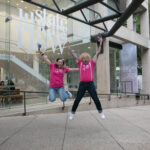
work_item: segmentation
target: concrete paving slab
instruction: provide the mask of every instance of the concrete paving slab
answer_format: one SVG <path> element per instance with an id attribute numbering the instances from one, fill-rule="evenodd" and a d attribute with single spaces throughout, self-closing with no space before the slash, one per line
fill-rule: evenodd
<path id="1" fill-rule="evenodd" d="M 64 150 L 99 150 L 97 149 L 104 150 L 109 150 L 113 149 L 117 150 L 121 150 L 120 146 L 114 140 L 103 128 L 93 117 L 90 113 L 91 112 L 79 112 L 81 113 L 77 113 L 74 120 L 68 122 L 68 124 L 66 132 L 66 136 L 64 146 Z M 98 116 L 99 116 L 98 112 L 97 115 Z"/>
<path id="2" fill-rule="evenodd" d="M 28 117 L 15 117 L 1 118 L 0 121 L 0 145 L 2 145 L 3 144 L 13 136 L 19 132 L 23 127 L 27 125 L 31 122 L 32 122 L 35 117 L 34 116 L 30 116 Z"/>
<path id="3" fill-rule="evenodd" d="M 51 114 L 35 115 L 23 117 L 10 117 L 0 118 L 0 150 L 150 150 L 150 106 L 140 106 L 136 107 L 117 108 L 109 109 L 105 109 L 104 112 L 106 116 L 105 120 L 101 119 L 97 111 L 90 110 L 88 111 L 77 112 L 75 116 L 74 120 L 70 121 L 68 118 L 69 113 L 57 114 Z"/>
<path id="4" fill-rule="evenodd" d="M 124 110 L 120 109 L 109 109 L 111 110 L 107 110 L 106 114 L 107 118 L 105 121 L 101 122 L 100 122 L 103 126 L 110 134 L 112 136 L 113 136 L 116 141 L 121 145 L 122 145 L 123 149 L 129 149 L 146 150 L 150 150 L 150 135 L 149 133 L 150 129 L 148 128 L 147 127 L 147 131 L 142 125 L 149 122 L 149 113 L 148 115 L 146 112 L 143 114 L 139 115 L 141 116 L 145 116 L 145 113 L 146 113 L 146 114 L 148 118 L 146 119 L 138 117 L 137 113 L 141 113 L 139 112 L 134 112 L 130 113 Z M 140 127 L 139 122 L 143 122 L 142 123 Z M 98 120 L 97 116 L 93 113 L 94 115 L 97 119 Z M 131 120 L 134 118 L 132 116 L 137 116 L 133 119 L 135 120 Z M 124 114 L 125 116 L 122 115 Z M 145 126 L 148 127 L 147 125 Z"/>
<path id="5" fill-rule="evenodd" d="M 44 115 L 36 117 L 36 119 L 26 126 L 19 132 L 15 135 L 9 140 L 5 143 L 1 145 L 1 150 L 28 150 L 26 149 L 31 150 L 57 150 L 61 149 L 64 135 L 64 131 L 66 119 L 66 114 L 60 116 L 58 115 Z"/>

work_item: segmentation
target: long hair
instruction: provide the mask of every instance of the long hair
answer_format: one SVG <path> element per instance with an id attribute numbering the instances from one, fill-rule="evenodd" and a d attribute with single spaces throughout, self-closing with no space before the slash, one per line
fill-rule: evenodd
<path id="1" fill-rule="evenodd" d="M 58 68 L 58 66 L 57 62 L 60 60 L 64 61 L 63 62 L 63 64 L 61 68 L 61 69 L 65 69 L 66 67 L 66 65 L 64 59 L 60 58 L 57 58 L 55 63 L 55 67 Z"/>
<path id="2" fill-rule="evenodd" d="M 91 58 L 91 57 L 89 53 L 85 52 L 80 55 L 80 59 L 83 60 L 83 57 L 89 57 L 89 61 Z"/>

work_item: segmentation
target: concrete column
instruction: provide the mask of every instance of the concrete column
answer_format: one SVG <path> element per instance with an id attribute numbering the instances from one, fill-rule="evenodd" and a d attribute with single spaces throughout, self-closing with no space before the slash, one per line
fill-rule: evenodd
<path id="1" fill-rule="evenodd" d="M 142 93 L 150 94 L 150 76 L 149 78 L 150 72 L 150 49 L 142 49 L 142 72 L 143 86 Z M 142 36 L 147 37 L 145 38 L 149 38 L 149 16 L 148 7 L 147 5 L 147 10 L 146 10 L 142 13 L 140 18 L 141 32 Z M 148 0 L 147 3 L 148 5 Z"/>
<path id="2" fill-rule="evenodd" d="M 127 28 L 131 30 L 133 30 L 133 15 L 131 15 L 127 21 Z M 128 7 L 132 1 L 133 0 L 127 0 L 126 3 L 126 7 Z"/>
<path id="3" fill-rule="evenodd" d="M 97 68 L 97 93 L 103 94 L 110 93 L 110 73 L 109 56 L 109 40 L 110 39 L 106 38 L 103 43 L 104 49 L 104 54 L 99 55 L 99 57 L 97 63 L 96 70 Z M 94 5 L 94 10 L 95 10 L 101 13 L 102 17 L 107 16 L 108 12 L 108 9 L 105 7 L 101 5 Z M 97 34 L 101 31 L 100 30 L 95 28 L 91 28 L 91 32 L 92 36 L 93 34 Z M 103 27 L 103 24 L 97 24 L 98 26 Z M 104 0 L 105 3 L 107 3 L 107 0 Z"/>
<path id="4" fill-rule="evenodd" d="M 33 69 L 37 72 L 39 73 L 39 55 L 35 54 L 33 56 Z"/>
<path id="5" fill-rule="evenodd" d="M 99 56 L 97 63 L 97 92 L 103 94 L 109 94 L 110 92 L 110 71 L 109 56 L 109 38 L 106 38 L 103 43 L 104 53 L 100 55 Z"/>
<path id="6" fill-rule="evenodd" d="M 143 78 L 142 83 L 143 85 L 142 86 L 143 88 L 141 92 L 146 94 L 150 94 L 150 76 L 149 78 L 150 72 L 150 48 L 149 50 L 145 49 L 143 49 L 142 52 L 142 80 Z"/>
<path id="7" fill-rule="evenodd" d="M 6 72 L 5 72 L 4 68 L 1 68 L 1 81 L 5 81 Z"/>
<path id="8" fill-rule="evenodd" d="M 150 38 L 149 37 L 149 14 L 148 10 L 144 11 L 140 16 L 140 26 L 141 28 L 140 27 L 141 33 L 144 37 Z"/>

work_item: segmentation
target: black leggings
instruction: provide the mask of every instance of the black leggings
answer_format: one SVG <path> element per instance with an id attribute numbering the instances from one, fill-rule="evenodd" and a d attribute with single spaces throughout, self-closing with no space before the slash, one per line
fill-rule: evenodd
<path id="1" fill-rule="evenodd" d="M 78 106 L 80 102 L 86 91 L 87 90 L 92 98 L 95 104 L 98 111 L 98 112 L 102 112 L 102 107 L 99 99 L 97 95 L 96 89 L 93 81 L 89 81 L 91 82 L 80 82 L 77 94 L 77 96 L 72 107 L 72 113 L 75 113 Z"/>

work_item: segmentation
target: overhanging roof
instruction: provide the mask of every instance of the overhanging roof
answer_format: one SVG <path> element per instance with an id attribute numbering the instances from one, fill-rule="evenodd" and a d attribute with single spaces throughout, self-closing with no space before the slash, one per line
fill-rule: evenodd
<path id="1" fill-rule="evenodd" d="M 121 26 L 130 16 L 130 15 L 134 13 L 137 8 L 141 5 L 144 0 L 133 0 L 130 4 L 126 10 L 122 11 L 120 9 L 117 0 L 111 0 L 114 2 L 115 6 L 116 7 L 113 7 L 102 0 L 64 0 L 63 2 L 67 1 L 66 2 L 66 4 L 70 4 L 68 7 L 60 5 L 62 1 L 54 0 L 46 0 L 47 3 L 42 3 L 45 1 L 41 0 L 23 0 L 27 2 L 54 12 L 65 16 L 72 19 L 76 20 L 83 23 L 101 30 L 104 33 L 101 35 L 105 36 L 103 37 L 112 36 Z M 101 5 L 107 8 L 108 10 L 113 11 L 113 14 L 107 16 L 103 16 L 98 12 L 90 7 L 94 5 Z M 113 19 L 117 19 L 117 20 L 113 27 L 108 31 L 106 26 L 105 23 L 105 22 Z M 93 13 L 99 17 L 95 18 L 94 19 L 94 20 L 89 19 L 84 12 L 84 10 L 89 10 L 89 12 Z M 75 17 L 72 14 L 78 11 L 79 11 L 80 11 L 83 17 L 83 19 Z M 98 26 L 101 22 L 103 25 L 103 27 Z"/>

